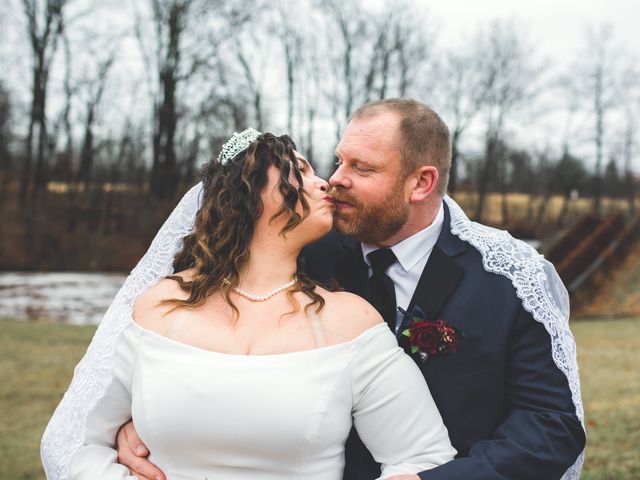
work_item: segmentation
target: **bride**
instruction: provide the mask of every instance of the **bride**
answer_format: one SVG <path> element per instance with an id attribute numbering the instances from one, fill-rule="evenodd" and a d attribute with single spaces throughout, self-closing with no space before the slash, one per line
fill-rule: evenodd
<path id="1" fill-rule="evenodd" d="M 376 459 L 383 464 L 381 478 L 400 478 L 448 462 L 456 454 L 426 384 L 415 363 L 405 355 L 375 309 L 359 297 L 345 292 L 331 292 L 315 284 L 298 270 L 297 257 L 302 248 L 327 233 L 332 228 L 333 206 L 326 182 L 319 178 L 289 138 L 249 129 L 232 137 L 223 147 L 219 157 L 205 167 L 203 181 L 183 198 L 115 299 L 83 359 L 76 368 L 71 386 L 47 427 L 40 449 L 48 479 L 134 479 L 126 467 L 117 463 L 114 438 L 119 427 L 132 418 L 155 463 L 169 479 L 250 480 L 285 479 L 340 480 L 344 464 L 344 445 L 352 424 Z"/>

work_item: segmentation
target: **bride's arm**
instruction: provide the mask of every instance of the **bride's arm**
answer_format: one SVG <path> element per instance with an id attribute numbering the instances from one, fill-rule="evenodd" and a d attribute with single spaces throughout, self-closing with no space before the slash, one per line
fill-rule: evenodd
<path id="1" fill-rule="evenodd" d="M 113 369 L 113 378 L 104 395 L 88 415 L 86 422 L 86 434 L 82 445 L 73 455 L 70 462 L 70 480 L 99 479 L 136 479 L 126 467 L 117 463 L 117 451 L 115 447 L 115 440 L 119 427 L 131 418 L 131 377 L 136 357 L 138 331 L 128 328 L 123 331 L 116 347 Z"/>
<path id="2" fill-rule="evenodd" d="M 448 433 L 422 375 L 415 364 L 398 345 L 395 338 L 385 324 L 372 328 L 359 337 L 352 367 L 352 380 L 354 404 L 353 409 L 354 424 L 359 435 L 376 460 L 382 464 L 382 480 L 396 475 L 413 474 L 436 467 L 453 459 L 456 453 L 449 440 Z"/>
<path id="3" fill-rule="evenodd" d="M 68 462 L 68 471 L 59 474 L 48 471 L 48 478 L 53 479 L 63 478 L 71 480 L 83 480 L 118 479 L 137 480 L 126 467 L 117 463 L 117 452 L 115 448 L 115 442 L 116 434 L 120 426 L 131 418 L 131 404 L 130 383 L 131 373 L 135 360 L 135 332 L 125 328 L 117 341 L 116 350 L 113 359 L 113 374 L 103 394 L 97 401 L 95 405 L 89 408 L 81 435 L 80 445 L 71 455 Z M 42 445 L 43 452 L 47 450 L 47 445 Z M 60 437 L 67 438 L 67 434 Z"/>

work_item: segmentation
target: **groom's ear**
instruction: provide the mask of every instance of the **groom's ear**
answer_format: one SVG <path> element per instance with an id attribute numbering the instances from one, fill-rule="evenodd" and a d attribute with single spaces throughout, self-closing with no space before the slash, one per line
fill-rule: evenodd
<path id="1" fill-rule="evenodd" d="M 436 189 L 439 177 L 437 168 L 435 166 L 425 165 L 416 169 L 416 171 L 409 176 L 411 184 L 411 190 L 410 199 L 411 203 L 418 203 L 427 199 Z"/>

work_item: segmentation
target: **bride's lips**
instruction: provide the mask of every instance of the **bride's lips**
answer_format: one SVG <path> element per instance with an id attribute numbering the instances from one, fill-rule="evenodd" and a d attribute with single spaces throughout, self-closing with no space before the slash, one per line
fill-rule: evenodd
<path id="1" fill-rule="evenodd" d="M 327 195 L 328 196 L 323 197 L 324 202 L 325 201 L 332 206 L 336 207 L 335 206 L 335 203 L 333 198 L 332 197 Z"/>

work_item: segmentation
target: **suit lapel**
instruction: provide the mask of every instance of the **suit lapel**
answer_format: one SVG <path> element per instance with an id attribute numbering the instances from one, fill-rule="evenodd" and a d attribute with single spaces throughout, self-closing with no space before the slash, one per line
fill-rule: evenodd
<path id="1" fill-rule="evenodd" d="M 451 296 L 464 276 L 464 269 L 455 262 L 453 258 L 465 252 L 466 248 L 464 242 L 452 234 L 450 228 L 450 216 L 447 205 L 443 203 L 445 216 L 441 233 L 431 253 L 413 294 L 408 310 L 409 313 L 417 306 L 425 313 L 426 319 L 433 320 L 437 319 L 445 303 Z M 404 318 L 399 334 L 408 327 L 411 321 L 410 314 Z"/>
<path id="2" fill-rule="evenodd" d="M 407 311 L 411 312 L 416 305 L 426 314 L 426 319 L 435 320 L 447 300 L 452 294 L 461 280 L 464 274 L 464 270 L 449 257 L 436 245 L 433 249 L 419 281 Z M 410 319 L 405 319 L 405 322 Z"/>

